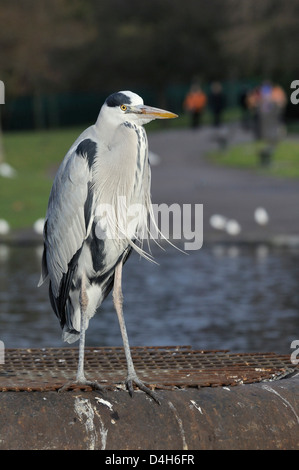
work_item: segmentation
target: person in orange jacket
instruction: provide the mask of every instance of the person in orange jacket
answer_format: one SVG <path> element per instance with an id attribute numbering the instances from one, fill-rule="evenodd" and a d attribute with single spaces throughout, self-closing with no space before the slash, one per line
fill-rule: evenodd
<path id="1" fill-rule="evenodd" d="M 191 86 L 190 90 L 186 96 L 184 103 L 184 109 L 190 114 L 191 118 L 191 128 L 195 128 L 199 127 L 201 115 L 207 103 L 207 97 L 198 84 L 196 84 Z"/>

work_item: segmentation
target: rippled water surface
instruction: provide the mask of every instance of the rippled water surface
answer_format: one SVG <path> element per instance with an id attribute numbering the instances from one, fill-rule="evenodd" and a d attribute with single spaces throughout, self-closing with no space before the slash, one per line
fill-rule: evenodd
<path id="1" fill-rule="evenodd" d="M 287 354 L 291 352 L 290 345 L 294 339 L 299 339 L 299 251 L 273 249 L 265 246 L 249 247 L 216 245 L 204 247 L 198 251 L 190 252 L 187 256 L 167 246 L 165 252 L 155 247 L 154 254 L 159 265 L 149 263 L 134 253 L 125 266 L 123 275 L 124 309 L 130 345 L 189 345 L 202 349 L 226 349 L 243 352 L 270 351 Z M 61 341 L 61 330 L 57 319 L 51 309 L 48 298 L 47 286 L 37 287 L 40 270 L 41 247 L 23 247 L 0 245 L 0 338 L 7 348 L 24 347 L 59 347 L 68 345 Z M 117 319 L 110 295 L 90 323 L 87 335 L 87 346 L 118 346 L 122 345 Z"/>

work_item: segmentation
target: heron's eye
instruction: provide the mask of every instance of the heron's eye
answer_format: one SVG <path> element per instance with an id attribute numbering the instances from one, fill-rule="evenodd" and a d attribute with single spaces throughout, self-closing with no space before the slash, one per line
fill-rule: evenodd
<path id="1" fill-rule="evenodd" d="M 120 108 L 122 111 L 126 111 L 127 110 L 127 106 L 123 104 L 120 106 Z"/>

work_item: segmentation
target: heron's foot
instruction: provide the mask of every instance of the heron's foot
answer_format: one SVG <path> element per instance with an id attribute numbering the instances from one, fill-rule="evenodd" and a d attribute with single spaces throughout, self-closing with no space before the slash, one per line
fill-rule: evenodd
<path id="1" fill-rule="evenodd" d="M 93 389 L 91 390 L 97 390 L 103 392 L 105 391 L 105 387 L 102 386 L 95 381 L 90 381 L 83 378 L 78 380 L 68 382 L 60 388 L 59 387 L 58 392 L 62 392 L 76 388 L 84 388 L 89 387 Z"/>
<path id="2" fill-rule="evenodd" d="M 136 373 L 134 374 L 129 374 L 126 380 L 126 386 L 128 390 L 131 397 L 133 397 L 134 390 L 133 385 L 134 382 L 138 387 L 138 388 L 144 392 L 156 401 L 159 405 L 161 404 L 160 400 L 158 396 L 155 392 L 145 385 L 143 381 L 139 379 Z"/>

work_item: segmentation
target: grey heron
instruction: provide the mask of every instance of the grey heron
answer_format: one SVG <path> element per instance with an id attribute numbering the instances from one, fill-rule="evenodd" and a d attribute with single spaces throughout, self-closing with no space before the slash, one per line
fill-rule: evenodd
<path id="1" fill-rule="evenodd" d="M 147 137 L 143 125 L 154 119 L 160 118 L 164 119 L 178 117 L 174 113 L 144 105 L 143 99 L 135 93 L 128 91 L 122 91 L 110 95 L 102 106 L 96 122 L 79 136 L 65 156 L 56 174 L 50 194 L 44 227 L 44 248 L 42 260 L 42 270 L 39 286 L 49 277 L 49 295 L 51 304 L 63 331 L 63 340 L 69 343 L 79 340 L 79 353 L 77 374 L 74 383 L 81 385 L 89 385 L 96 389 L 102 388 L 98 383 L 87 380 L 84 371 L 85 333 L 90 320 L 108 294 L 113 288 L 113 299 L 120 327 L 127 364 L 126 388 L 133 395 L 133 383 L 152 397 L 158 402 L 157 395 L 139 379 L 134 368 L 123 314 L 122 299 L 122 268 L 133 248 L 143 255 L 142 247 L 139 242 L 148 230 L 148 221 L 152 211 L 150 192 L 151 173 L 148 158 L 148 148 Z M 137 204 L 144 209 L 126 225 L 128 208 Z M 62 389 L 69 388 L 70 384 L 66 384 Z"/>

